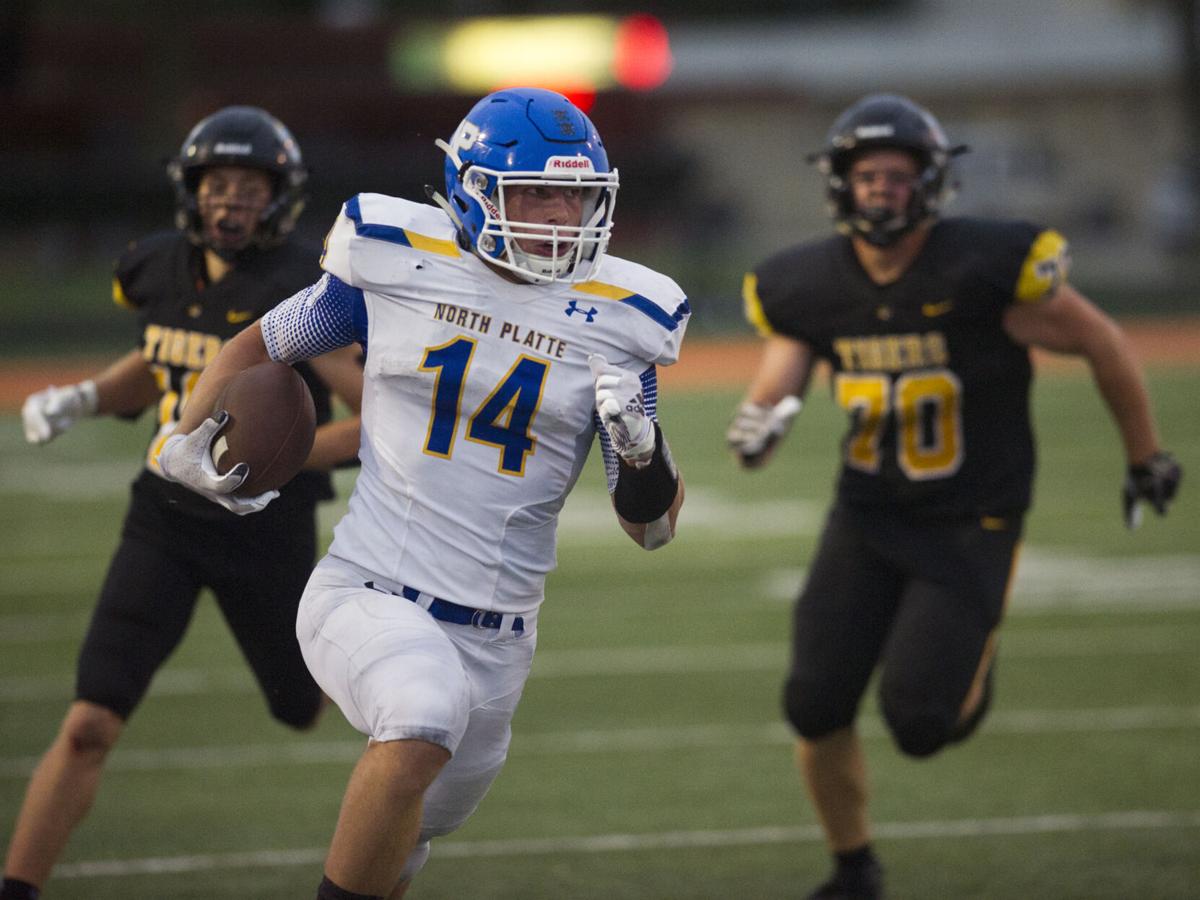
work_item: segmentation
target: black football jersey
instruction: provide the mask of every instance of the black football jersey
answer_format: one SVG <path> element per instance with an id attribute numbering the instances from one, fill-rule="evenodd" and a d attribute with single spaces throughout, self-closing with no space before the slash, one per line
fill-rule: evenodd
<path id="1" fill-rule="evenodd" d="M 213 359 L 223 344 L 274 306 L 320 278 L 319 249 L 292 241 L 268 250 L 247 254 L 215 285 L 201 281 L 202 252 L 179 231 L 157 233 L 131 244 L 115 264 L 113 287 L 114 302 L 137 311 L 140 348 L 163 393 L 158 404 L 155 433 L 146 454 L 147 472 L 155 472 L 157 451 L 179 420 L 182 410 L 204 367 Z M 276 504 L 297 501 L 310 503 L 333 496 L 330 478 L 326 473 L 303 472 L 284 487 Z M 222 508 L 175 484 L 154 475 L 145 480 L 188 510 L 216 517 L 227 514 Z M 307 364 L 296 365 L 313 395 L 318 425 L 329 420 L 331 413 L 329 390 Z"/>
<path id="2" fill-rule="evenodd" d="M 917 516 L 967 516 L 1017 513 L 1029 507 L 1035 460 L 1029 408 L 1031 365 L 1028 350 L 1009 339 L 1001 324 L 1005 308 L 1011 303 L 1038 302 L 1050 295 L 1066 275 L 1066 243 L 1058 233 L 1026 223 L 959 218 L 938 221 L 913 265 L 897 281 L 881 286 L 872 282 L 860 265 L 849 238 L 841 236 L 793 246 L 768 259 L 746 277 L 744 291 L 747 317 L 764 333 L 800 338 L 831 365 L 833 398 L 850 416 L 838 486 L 839 500 L 855 505 L 900 507 Z"/>

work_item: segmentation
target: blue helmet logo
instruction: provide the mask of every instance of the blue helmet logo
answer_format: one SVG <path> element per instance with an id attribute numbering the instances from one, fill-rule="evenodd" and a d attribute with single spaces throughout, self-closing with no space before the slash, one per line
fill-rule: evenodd
<path id="1" fill-rule="evenodd" d="M 604 146 L 591 120 L 563 95 L 543 89 L 520 88 L 498 91 L 482 99 L 470 111 L 449 140 L 436 143 L 446 153 L 445 176 L 449 212 L 475 252 L 490 263 L 506 269 L 533 283 L 588 281 L 595 276 L 611 235 L 618 172 L 610 168 Z M 577 191 L 582 198 L 581 221 L 554 225 L 518 221 L 507 215 L 506 188 L 529 185 Z"/>

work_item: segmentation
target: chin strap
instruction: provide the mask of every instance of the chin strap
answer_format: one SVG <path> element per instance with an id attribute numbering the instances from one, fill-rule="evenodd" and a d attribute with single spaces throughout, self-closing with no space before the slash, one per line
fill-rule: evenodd
<path id="1" fill-rule="evenodd" d="M 885 217 L 870 214 L 872 210 L 864 210 L 856 213 L 847 224 L 854 234 L 859 235 L 873 245 L 882 247 L 889 246 L 914 229 L 929 216 L 910 216 L 908 209 L 896 216 Z"/>
<path id="2" fill-rule="evenodd" d="M 430 185 L 426 185 L 425 190 L 426 196 L 444 211 L 454 224 L 459 231 L 463 231 L 465 227 L 449 202 Z"/>

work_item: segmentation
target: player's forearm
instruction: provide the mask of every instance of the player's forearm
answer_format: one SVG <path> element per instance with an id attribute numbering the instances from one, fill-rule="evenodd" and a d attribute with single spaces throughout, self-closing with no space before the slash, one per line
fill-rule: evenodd
<path id="1" fill-rule="evenodd" d="M 1111 413 L 1120 433 L 1128 461 L 1133 464 L 1143 463 L 1159 449 L 1158 438 L 1149 397 L 1140 368 L 1126 335 L 1113 323 L 1110 328 L 1099 329 L 1086 340 L 1083 351 L 1091 369 L 1096 385 Z"/>
<path id="2" fill-rule="evenodd" d="M 312 449 L 304 465 L 305 470 L 327 471 L 356 458 L 359 450 L 361 421 L 360 417 L 356 415 L 324 424 L 316 430 Z"/>
<path id="3" fill-rule="evenodd" d="M 97 394 L 97 406 L 94 414 L 100 415 L 115 414 L 120 415 L 137 413 L 157 400 L 162 391 L 140 350 L 133 350 L 110 365 L 93 379 Z"/>
<path id="4" fill-rule="evenodd" d="M 334 394 L 355 414 L 361 411 L 363 384 L 363 372 L 362 355 L 358 346 L 353 344 L 316 356 L 309 360 L 309 365 Z"/>
<path id="5" fill-rule="evenodd" d="M 212 414 L 214 405 L 226 383 L 237 373 L 257 364 L 270 361 L 258 322 L 245 329 L 225 344 L 215 358 L 204 369 L 183 411 L 177 431 L 183 434 L 189 433 Z"/>
<path id="6" fill-rule="evenodd" d="M 787 337 L 776 335 L 767 339 L 758 368 L 747 390 L 745 401 L 760 406 L 773 406 L 787 395 L 803 396 L 806 391 L 814 361 L 811 349 L 806 343 Z"/>

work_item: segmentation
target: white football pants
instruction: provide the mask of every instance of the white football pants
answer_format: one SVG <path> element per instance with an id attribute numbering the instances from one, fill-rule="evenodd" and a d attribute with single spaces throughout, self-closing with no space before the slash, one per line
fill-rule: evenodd
<path id="1" fill-rule="evenodd" d="M 503 765 L 511 737 L 510 724 L 530 670 L 536 642 L 536 611 L 524 615 L 523 633 L 440 622 L 411 600 L 363 586 L 371 577 L 342 561 L 326 556 L 313 571 L 298 608 L 297 635 L 303 656 L 315 680 L 357 730 L 377 741 L 418 739 L 444 746 L 453 756 L 425 794 L 421 841 L 450 832 L 462 825 L 478 806 Z M 470 598 L 454 598 L 457 603 L 470 603 Z"/>

